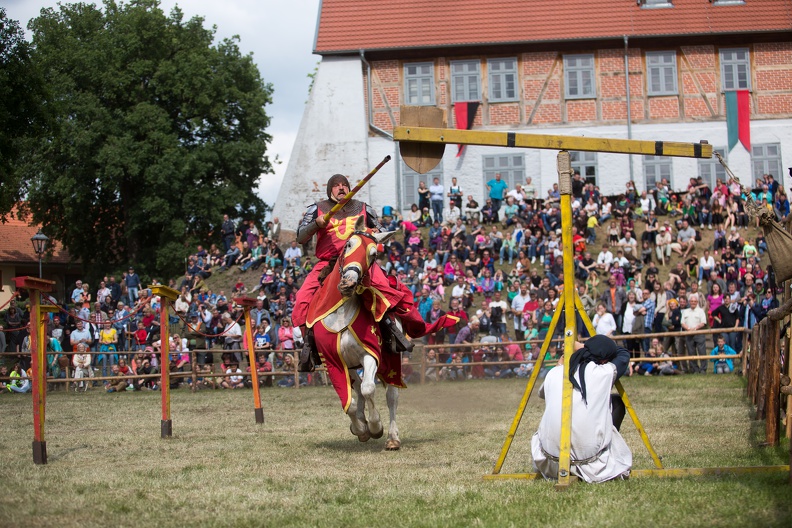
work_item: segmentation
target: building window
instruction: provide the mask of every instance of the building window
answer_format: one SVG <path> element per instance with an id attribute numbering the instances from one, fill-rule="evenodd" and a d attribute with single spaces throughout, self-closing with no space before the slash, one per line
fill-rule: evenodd
<path id="1" fill-rule="evenodd" d="M 431 186 L 435 177 L 439 178 L 442 185 L 443 181 L 443 165 L 442 161 L 432 170 L 424 174 L 419 174 L 408 166 L 402 160 L 402 194 L 404 207 L 408 209 L 413 203 L 417 205 L 419 202 L 419 195 L 417 191 L 419 183 L 423 181 L 427 187 Z"/>
<path id="2" fill-rule="evenodd" d="M 417 105 L 435 105 L 433 63 L 410 63 L 404 65 L 405 94 L 404 98 L 406 104 Z"/>
<path id="3" fill-rule="evenodd" d="M 648 80 L 648 95 L 674 95 L 678 94 L 677 81 L 676 55 L 674 51 L 658 51 L 656 52 L 647 52 L 646 56 Z"/>
<path id="4" fill-rule="evenodd" d="M 517 100 L 517 58 L 506 58 L 504 59 L 492 59 L 488 60 L 489 100 L 491 102 L 513 101 Z"/>
<path id="5" fill-rule="evenodd" d="M 782 165 L 780 143 L 768 144 L 752 145 L 752 160 L 754 181 L 761 179 L 764 174 L 772 174 L 777 181 L 782 181 Z"/>
<path id="6" fill-rule="evenodd" d="M 470 60 L 466 61 L 451 61 L 451 67 L 452 89 L 452 102 L 469 101 L 481 101 L 481 91 L 480 87 L 481 83 L 480 74 L 480 61 L 476 60 Z"/>
<path id="7" fill-rule="evenodd" d="M 484 196 L 488 196 L 486 185 L 489 181 L 495 179 L 495 174 L 500 173 L 501 179 L 507 183 L 509 190 L 514 189 L 517 184 L 525 184 L 525 165 L 524 154 L 504 154 L 502 155 L 495 155 L 483 156 L 483 168 Z"/>
<path id="8" fill-rule="evenodd" d="M 596 96 L 594 82 L 594 54 L 586 54 L 584 55 L 564 55 L 564 61 L 565 83 L 565 94 L 567 99 L 586 98 L 592 98 Z"/>
<path id="9" fill-rule="evenodd" d="M 736 49 L 724 49 L 720 50 L 721 73 L 722 85 L 722 91 L 727 91 L 743 89 L 750 89 L 750 57 L 748 48 L 738 48 Z"/>
<path id="10" fill-rule="evenodd" d="M 711 0 L 713 4 L 713 5 L 717 6 L 732 5 L 741 5 L 745 4 L 745 0 Z"/>
<path id="11" fill-rule="evenodd" d="M 638 0 L 641 5 L 641 8 L 670 8 L 674 6 L 671 0 Z"/>
<path id="12" fill-rule="evenodd" d="M 646 155 L 644 158 L 644 172 L 646 189 L 651 189 L 655 188 L 656 184 L 664 178 L 671 183 L 672 173 L 672 163 L 670 157 L 662 156 L 654 156 Z"/>
<path id="13" fill-rule="evenodd" d="M 718 180 L 727 182 L 728 178 L 724 168 L 717 159 L 713 154 L 713 157 L 709 159 L 698 159 L 698 176 L 713 190 Z M 726 148 L 714 148 L 713 151 L 721 154 L 726 159 Z"/>
<path id="14" fill-rule="evenodd" d="M 586 183 L 590 183 L 597 185 L 597 152 L 588 152 L 570 151 L 570 157 L 572 169 L 575 171 L 579 171 Z"/>

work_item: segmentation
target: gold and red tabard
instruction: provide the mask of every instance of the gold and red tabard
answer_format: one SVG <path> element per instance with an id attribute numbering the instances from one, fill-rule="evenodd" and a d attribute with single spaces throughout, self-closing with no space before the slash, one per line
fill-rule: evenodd
<path id="1" fill-rule="evenodd" d="M 381 353 L 381 336 L 379 326 L 368 311 L 361 309 L 352 322 L 345 330 L 350 332 L 359 345 L 369 354 L 377 360 L 377 375 L 382 382 L 402 388 L 406 387 L 402 381 L 401 358 L 399 354 Z M 341 401 L 345 413 L 351 404 L 352 398 L 352 391 L 349 370 L 362 367 L 359 365 L 347 365 L 340 353 L 340 346 L 341 334 L 328 329 L 320 322 L 314 326 L 314 333 L 317 349 L 327 370 L 329 378 Z"/>
<path id="2" fill-rule="evenodd" d="M 361 217 L 367 221 L 365 207 L 362 202 L 352 201 L 341 210 L 342 213 L 347 212 L 347 214 L 338 214 L 329 220 L 328 225 L 317 232 L 317 238 L 315 255 L 319 260 L 327 261 L 338 257 L 342 251 L 345 243 L 354 232 L 357 220 Z M 332 208 L 333 202 L 328 200 L 317 203 L 319 217 L 325 214 Z"/>

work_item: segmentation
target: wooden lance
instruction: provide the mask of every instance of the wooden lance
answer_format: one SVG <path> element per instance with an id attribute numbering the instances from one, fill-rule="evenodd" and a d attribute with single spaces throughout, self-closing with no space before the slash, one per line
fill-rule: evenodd
<path id="1" fill-rule="evenodd" d="M 391 156 L 387 155 L 371 172 L 367 175 L 339 202 L 328 212 L 323 217 L 325 222 L 327 222 L 352 199 L 356 194 L 380 169 L 384 165 L 391 160 Z"/>

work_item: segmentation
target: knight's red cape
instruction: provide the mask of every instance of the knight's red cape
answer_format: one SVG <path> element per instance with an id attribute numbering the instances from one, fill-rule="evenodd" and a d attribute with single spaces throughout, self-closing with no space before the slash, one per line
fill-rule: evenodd
<path id="1" fill-rule="evenodd" d="M 389 309 L 402 320 L 406 334 L 414 338 L 436 332 L 443 328 L 452 326 L 458 322 L 458 317 L 445 315 L 432 324 L 427 324 L 420 316 L 411 301 L 411 296 L 404 293 L 405 287 L 400 284 L 390 284 L 392 291 L 398 291 L 401 295 L 386 295 L 374 286 L 368 273 L 356 290 L 361 299 L 361 308 L 347 328 L 361 347 L 377 361 L 377 375 L 382 382 L 402 388 L 406 388 L 402 378 L 400 354 L 381 353 L 382 339 L 378 323 Z M 313 329 L 317 349 L 327 369 L 329 378 L 341 401 L 344 412 L 348 410 L 352 400 L 352 391 L 349 369 L 358 368 L 362 365 L 346 365 L 340 353 L 340 333 L 327 328 L 322 322 L 326 316 L 339 308 L 346 301 L 338 290 L 339 264 L 337 262 L 333 270 L 316 293 L 308 309 L 306 326 Z M 374 265 L 369 272 L 376 270 L 382 274 L 382 270 Z"/>

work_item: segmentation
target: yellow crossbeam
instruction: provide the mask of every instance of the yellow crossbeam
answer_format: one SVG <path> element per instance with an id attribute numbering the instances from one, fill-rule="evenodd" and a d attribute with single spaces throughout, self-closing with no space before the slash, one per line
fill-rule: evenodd
<path id="1" fill-rule="evenodd" d="M 538 376 L 543 367 L 544 359 L 550 344 L 558 322 L 562 313 L 562 309 L 557 309 L 554 313 L 547 331 L 547 336 L 542 345 L 540 353 L 533 367 L 531 375 L 516 413 L 493 470 L 493 474 L 498 474 L 501 470 L 511 446 L 513 440 L 519 426 L 531 394 L 538 378 Z"/>
<path id="2" fill-rule="evenodd" d="M 586 137 L 493 131 L 469 130 L 407 126 L 396 126 L 393 136 L 395 141 L 512 147 L 601 152 L 699 158 L 712 158 L 713 147 L 706 143 L 693 143 Z"/>

